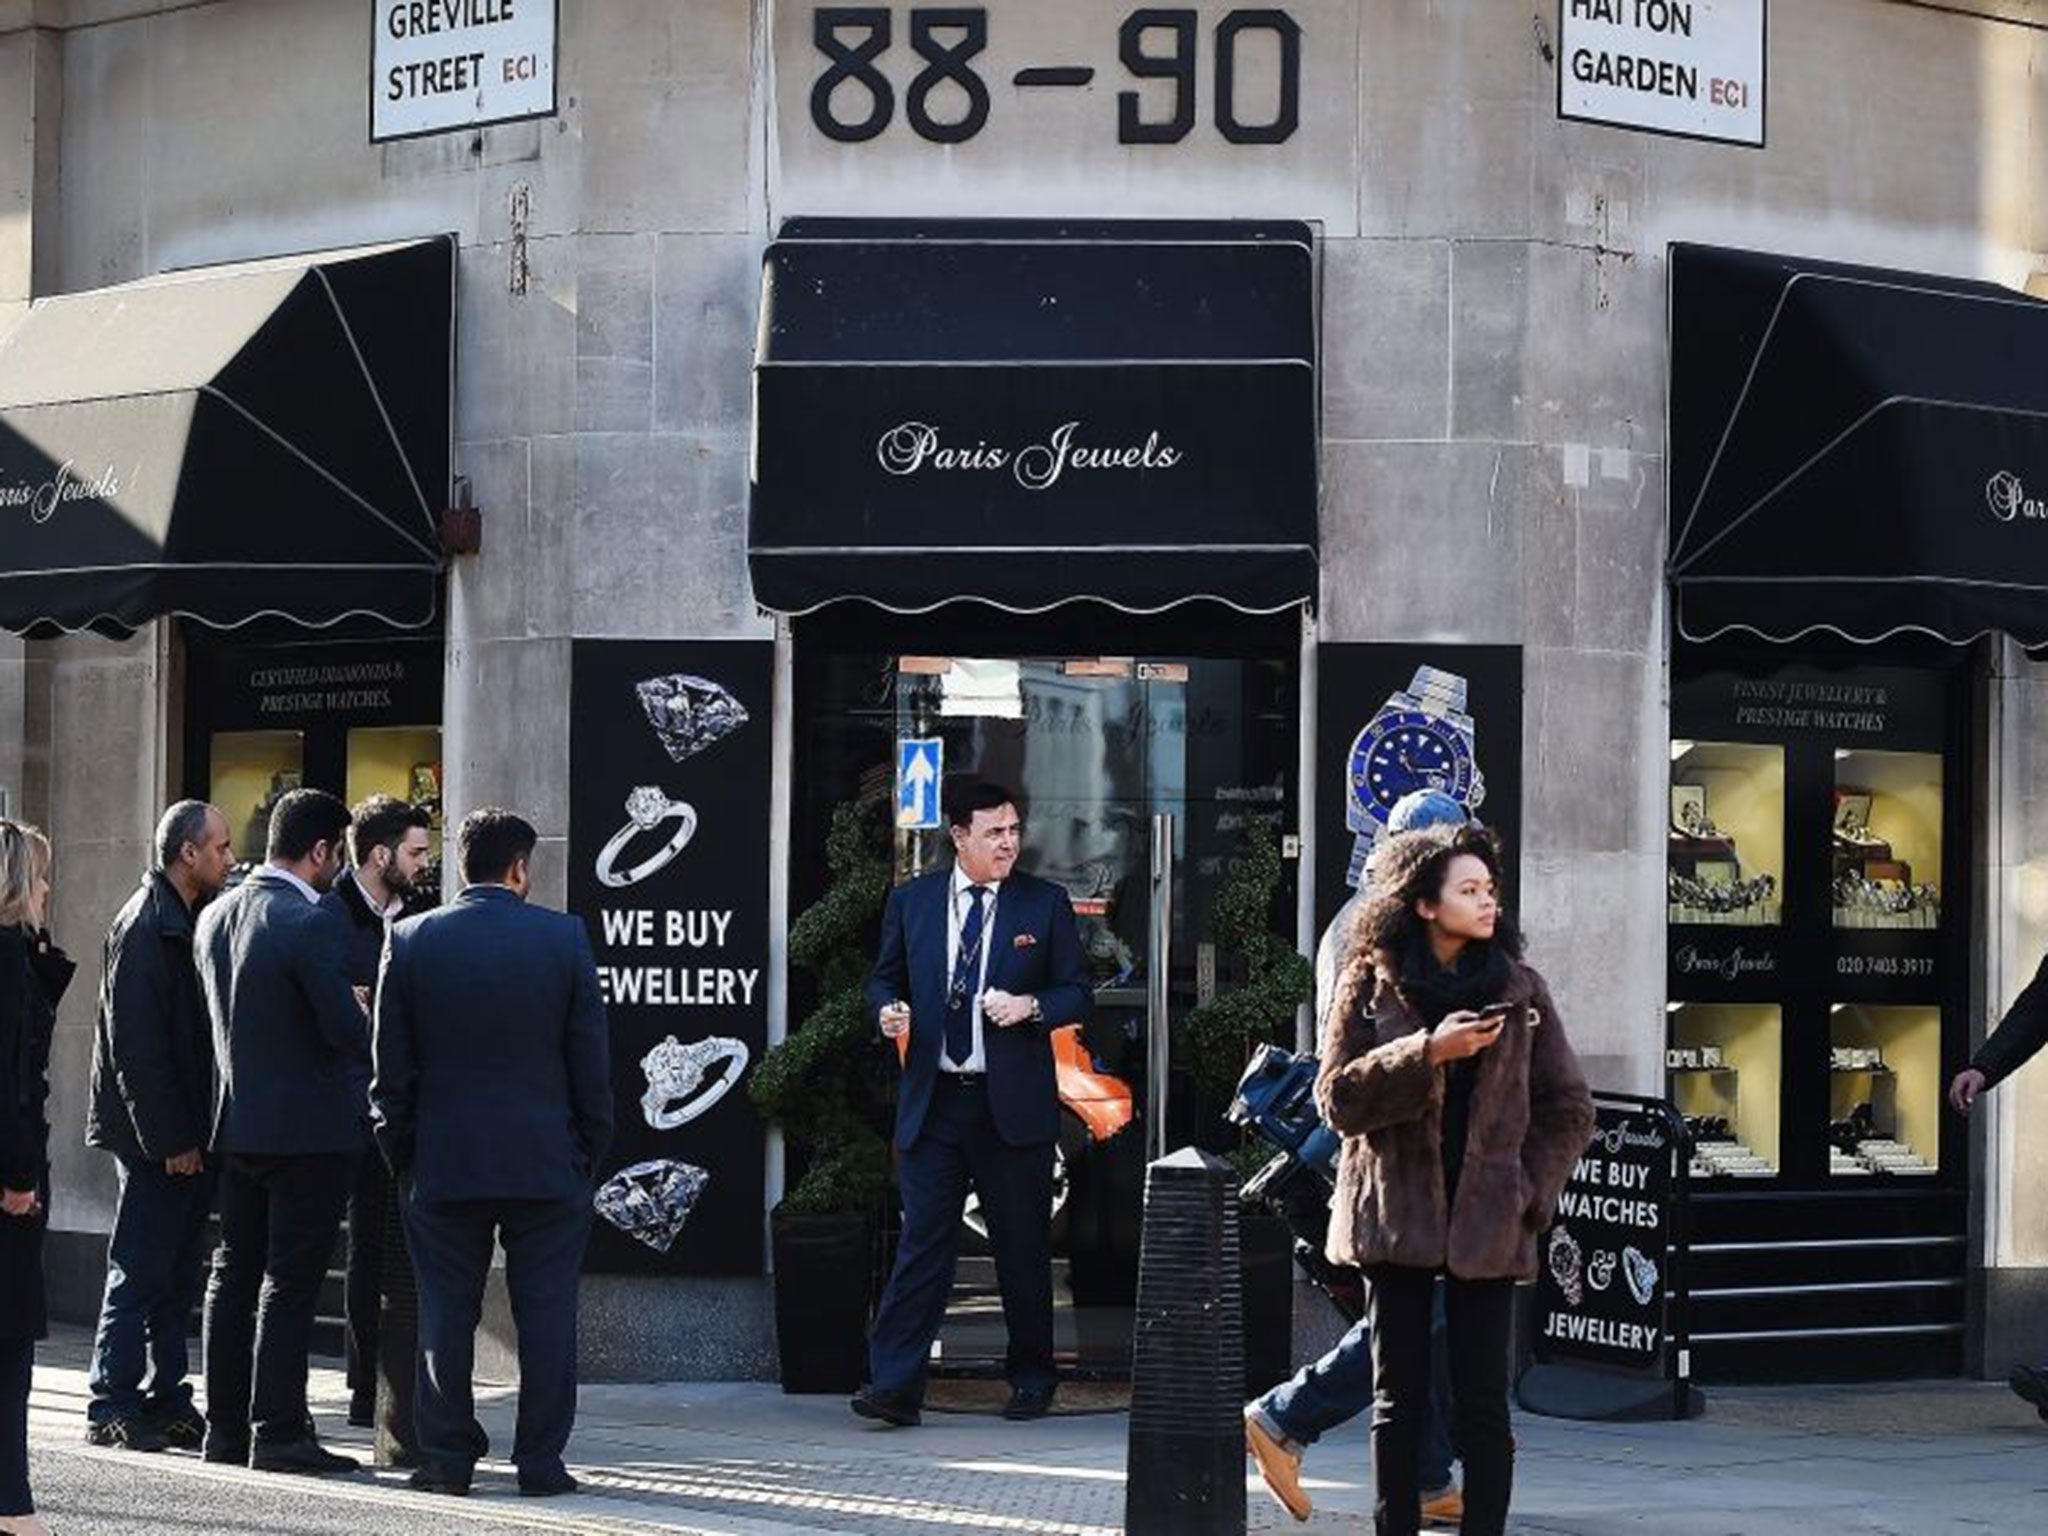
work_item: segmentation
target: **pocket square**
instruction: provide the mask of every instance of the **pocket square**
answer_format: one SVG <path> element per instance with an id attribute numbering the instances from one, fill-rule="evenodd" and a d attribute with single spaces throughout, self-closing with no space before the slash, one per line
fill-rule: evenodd
<path id="1" fill-rule="evenodd" d="M 1034 947 L 1038 942 L 1034 934 L 1027 933 L 1018 933 L 1013 940 L 1013 947 L 1019 949 Z"/>

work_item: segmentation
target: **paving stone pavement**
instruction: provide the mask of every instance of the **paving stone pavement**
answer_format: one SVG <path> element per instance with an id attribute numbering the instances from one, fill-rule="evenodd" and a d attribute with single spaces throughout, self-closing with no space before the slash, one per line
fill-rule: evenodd
<path id="1" fill-rule="evenodd" d="M 930 1415 L 920 1430 L 888 1431 L 854 1420 L 838 1398 L 789 1397 L 760 1384 L 587 1385 L 569 1458 L 588 1493 L 569 1501 L 517 1499 L 508 1465 L 495 1459 L 480 1470 L 477 1497 L 458 1502 L 411 1493 L 397 1473 L 367 1473 L 315 1485 L 203 1465 L 191 1456 L 140 1457 L 83 1447 L 84 1341 L 69 1335 L 45 1349 L 36 1384 L 31 1436 L 44 1506 L 60 1536 L 157 1536 L 174 1529 L 223 1536 L 307 1536 L 346 1532 L 677 1532 L 714 1536 L 933 1536 L 944 1531 L 1107 1536 L 1122 1530 L 1125 1419 L 1120 1413 L 1062 1417 L 1020 1426 L 977 1415 Z M 1941 1381 L 1868 1388 L 1711 1389 L 1707 1416 L 1687 1424 L 1594 1426 L 1520 1416 L 1515 1536 L 1907 1536 L 2040 1530 L 2048 1520 L 2048 1426 L 2000 1386 Z M 1365 1426 L 1353 1423 L 1315 1448 L 1307 1466 L 1316 1519 L 1296 1526 L 1247 1475 L 1249 1531 L 1327 1533 L 1369 1531 L 1371 1494 Z M 340 1428 L 346 1398 L 338 1371 L 315 1369 L 315 1413 L 337 1447 L 367 1453 L 366 1436 Z M 480 1415 L 500 1452 L 509 1446 L 513 1396 L 502 1389 L 480 1393 Z"/>

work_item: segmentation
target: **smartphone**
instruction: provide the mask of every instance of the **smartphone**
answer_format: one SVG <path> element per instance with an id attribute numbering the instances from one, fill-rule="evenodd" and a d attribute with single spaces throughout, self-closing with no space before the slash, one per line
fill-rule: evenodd
<path id="1" fill-rule="evenodd" d="M 1502 1021 L 1513 1011 L 1516 1005 L 1509 1002 L 1499 1002 L 1485 1006 L 1475 1011 L 1482 1020 L 1488 1019 Z"/>

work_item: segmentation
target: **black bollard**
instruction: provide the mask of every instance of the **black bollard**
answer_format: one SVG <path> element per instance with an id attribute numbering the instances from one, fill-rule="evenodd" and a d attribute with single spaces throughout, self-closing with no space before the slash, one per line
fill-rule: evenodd
<path id="1" fill-rule="evenodd" d="M 1223 1161 L 1191 1147 L 1151 1163 L 1147 1170 L 1133 1348 L 1133 1392 L 1129 1423 L 1125 1528 L 1128 1536 L 1239 1536 L 1246 1530 L 1243 1406 L 1244 1380 L 1238 1181 Z"/>

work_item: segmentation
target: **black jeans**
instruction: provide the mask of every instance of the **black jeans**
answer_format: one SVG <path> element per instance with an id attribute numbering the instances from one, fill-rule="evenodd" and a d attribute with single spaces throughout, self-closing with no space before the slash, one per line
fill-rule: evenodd
<path id="1" fill-rule="evenodd" d="M 0 1518 L 34 1513 L 28 1475 L 27 1419 L 36 1341 L 29 1339 L 0 1339 Z"/>
<path id="2" fill-rule="evenodd" d="M 1465 1474 L 1463 1536 L 1502 1536 L 1511 1494 L 1514 1451 L 1508 1408 L 1508 1370 L 1513 1290 L 1512 1280 L 1468 1281 L 1444 1276 L 1448 1351 L 1457 1445 Z M 1431 1308 L 1438 1275 L 1430 1269 L 1379 1264 L 1366 1269 L 1372 1301 L 1375 1396 L 1372 1426 L 1372 1459 L 1375 1484 L 1375 1528 L 1379 1536 L 1415 1536 L 1420 1524 L 1420 1492 L 1417 1474 L 1419 1442 L 1428 1413 Z"/>
<path id="3" fill-rule="evenodd" d="M 391 1189 L 389 1175 L 380 1153 L 372 1149 L 358 1162 L 348 1203 L 348 1249 L 344 1293 L 347 1382 L 353 1397 L 374 1399 L 376 1391 L 382 1268 Z"/>
<path id="4" fill-rule="evenodd" d="M 221 1239 L 206 1293 L 204 1357 L 209 1428 L 215 1436 L 234 1443 L 250 1433 L 269 1443 L 291 1442 L 306 1434 L 308 1351 L 319 1291 L 334 1251 L 355 1162 L 349 1154 L 277 1155 L 229 1154 L 220 1183 Z"/>

